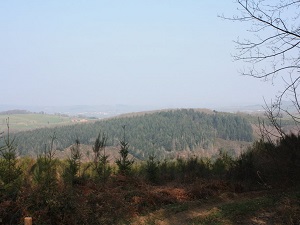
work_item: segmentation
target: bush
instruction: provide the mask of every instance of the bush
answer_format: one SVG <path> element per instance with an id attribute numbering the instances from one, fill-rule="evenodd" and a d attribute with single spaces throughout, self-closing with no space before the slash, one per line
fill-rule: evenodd
<path id="1" fill-rule="evenodd" d="M 292 134 L 286 136 L 274 144 L 275 143 L 266 142 L 262 140 L 255 142 L 249 150 L 241 155 L 236 161 L 234 166 L 231 171 L 233 179 L 243 181 L 250 181 L 267 187 L 271 187 L 268 185 L 273 185 L 294 184 L 299 183 L 300 171 L 300 137 Z"/>
<path id="2" fill-rule="evenodd" d="M 159 179 L 159 161 L 157 161 L 155 160 L 155 156 L 151 155 L 147 161 L 146 164 L 146 168 L 147 178 L 150 182 L 154 183 L 158 183 Z"/>

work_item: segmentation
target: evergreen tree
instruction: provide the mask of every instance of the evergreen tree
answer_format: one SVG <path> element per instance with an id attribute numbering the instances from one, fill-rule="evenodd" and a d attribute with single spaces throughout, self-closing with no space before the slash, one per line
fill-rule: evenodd
<path id="1" fill-rule="evenodd" d="M 56 135 L 55 132 L 51 139 L 50 145 L 47 149 L 47 145 L 45 145 L 45 149 L 43 153 L 43 154 L 38 155 L 36 162 L 31 169 L 32 173 L 33 171 L 33 176 L 34 180 L 39 186 L 42 190 L 46 190 L 46 192 L 50 191 L 55 189 L 57 182 L 57 160 L 53 157 L 55 156 L 55 152 L 54 143 L 56 139 Z"/>
<path id="2" fill-rule="evenodd" d="M 126 125 L 122 126 L 124 133 L 123 140 L 120 141 L 120 152 L 119 150 L 120 157 L 116 162 L 116 163 L 118 167 L 119 173 L 123 175 L 127 175 L 130 173 L 132 165 L 134 162 L 134 160 L 132 159 L 130 160 L 128 156 L 129 152 L 128 150 L 129 148 L 129 144 L 130 143 L 126 142 L 125 133 L 125 126 Z"/>
<path id="3" fill-rule="evenodd" d="M 1 189 L 1 185 L 5 191 L 7 191 L 7 195 L 15 194 L 18 190 L 20 183 L 21 174 L 22 174 L 20 167 L 17 164 L 17 157 L 16 148 L 14 144 L 14 139 L 10 139 L 9 126 L 9 119 L 7 119 L 7 126 L 8 132 L 7 137 L 3 138 L 4 143 L 0 148 L 0 187 Z"/>
<path id="4" fill-rule="evenodd" d="M 153 183 L 157 183 L 158 182 L 159 174 L 159 161 L 156 161 L 155 158 L 157 158 L 153 155 L 150 155 L 147 161 L 146 167 L 147 177 L 149 181 Z"/>
<path id="5" fill-rule="evenodd" d="M 76 180 L 77 179 L 80 177 L 80 171 L 81 161 L 82 155 L 80 151 L 80 142 L 78 138 L 75 141 L 75 145 L 72 146 L 70 150 L 71 150 L 71 155 L 69 159 L 67 161 L 67 167 L 65 170 L 64 175 L 65 181 L 69 182 L 72 186 Z"/>
<path id="6" fill-rule="evenodd" d="M 96 139 L 93 147 L 94 157 L 94 170 L 96 171 L 97 177 L 105 182 L 110 175 L 111 171 L 111 169 L 108 165 L 108 155 L 106 155 L 105 149 L 107 141 L 107 136 L 103 133 L 99 133 Z"/>

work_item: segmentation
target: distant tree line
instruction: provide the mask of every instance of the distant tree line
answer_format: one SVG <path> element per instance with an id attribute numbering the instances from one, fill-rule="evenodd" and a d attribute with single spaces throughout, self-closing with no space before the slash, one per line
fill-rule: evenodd
<path id="1" fill-rule="evenodd" d="M 26 110 L 22 110 L 16 109 L 15 110 L 11 110 L 5 111 L 0 112 L 0 115 L 4 115 L 17 114 L 31 114 L 32 112 Z"/>

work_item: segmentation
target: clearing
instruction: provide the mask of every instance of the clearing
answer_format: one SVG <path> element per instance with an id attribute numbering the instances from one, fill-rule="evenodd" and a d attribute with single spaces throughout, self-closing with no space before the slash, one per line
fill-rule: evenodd
<path id="1" fill-rule="evenodd" d="M 298 188 L 291 190 L 270 190 L 242 193 L 238 194 L 229 192 L 220 194 L 219 196 L 200 200 L 188 201 L 182 201 L 181 203 L 171 204 L 160 209 L 137 217 L 128 223 L 135 225 L 141 224 L 174 225 L 188 224 L 193 225 L 201 225 L 242 224 L 264 225 L 271 224 L 300 224 L 300 192 Z"/>

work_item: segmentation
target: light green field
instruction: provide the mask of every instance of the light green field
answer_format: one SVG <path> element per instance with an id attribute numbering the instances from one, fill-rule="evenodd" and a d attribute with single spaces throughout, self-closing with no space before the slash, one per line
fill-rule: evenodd
<path id="1" fill-rule="evenodd" d="M 0 132 L 7 131 L 7 121 L 9 117 L 9 122 L 10 132 L 15 132 L 36 129 L 36 128 L 49 127 L 73 124 L 81 119 L 70 117 L 66 117 L 58 115 L 40 114 L 11 114 L 7 115 L 0 115 Z"/>

